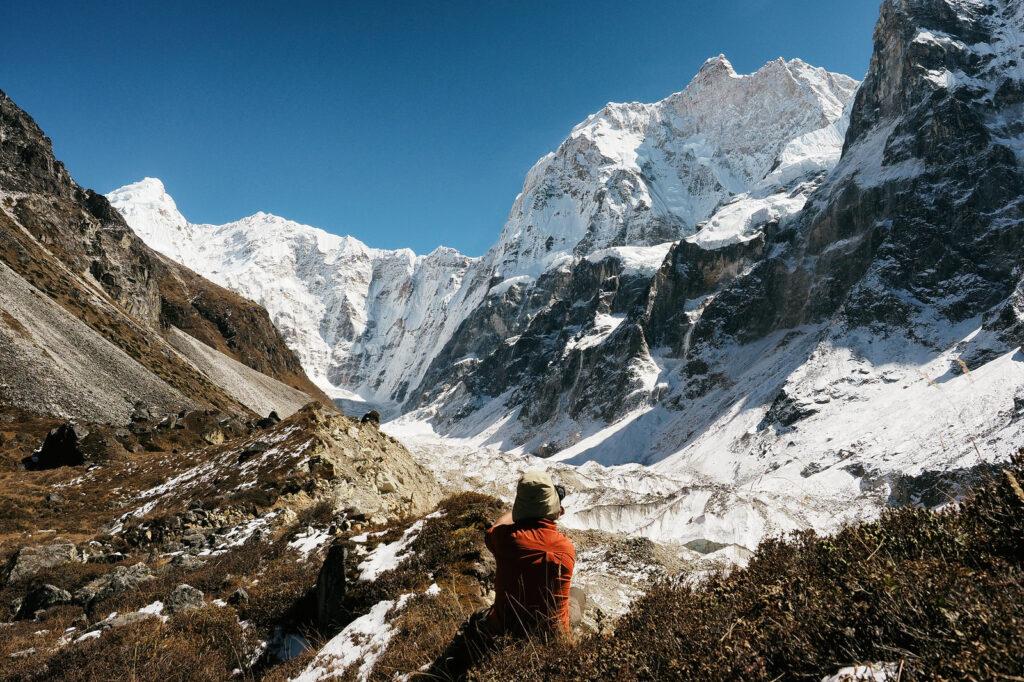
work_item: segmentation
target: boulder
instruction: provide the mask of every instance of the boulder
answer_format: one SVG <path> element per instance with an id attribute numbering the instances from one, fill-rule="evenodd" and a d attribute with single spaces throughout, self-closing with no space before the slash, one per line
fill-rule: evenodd
<path id="1" fill-rule="evenodd" d="M 238 588 L 227 598 L 227 603 L 235 606 L 247 604 L 249 601 L 249 596 L 247 592 L 244 588 Z"/>
<path id="2" fill-rule="evenodd" d="M 69 541 L 60 540 L 44 545 L 28 546 L 20 549 L 16 555 L 8 576 L 9 582 L 16 582 L 32 577 L 44 569 L 50 568 L 78 561 L 79 556 L 75 545 Z"/>
<path id="3" fill-rule="evenodd" d="M 257 428 L 261 429 L 265 429 L 273 427 L 281 421 L 281 419 L 276 411 L 271 411 L 268 416 L 260 419 L 256 423 Z"/>
<path id="4" fill-rule="evenodd" d="M 584 616 L 587 609 L 588 599 L 587 592 L 583 589 L 573 585 L 570 589 L 570 601 L 569 605 L 570 617 L 570 622 L 572 626 L 578 626 L 583 622 Z"/>
<path id="5" fill-rule="evenodd" d="M 178 613 L 192 609 L 201 608 L 204 604 L 204 593 L 200 590 L 187 584 L 179 584 L 171 593 L 165 603 L 166 610 L 171 613 Z"/>
<path id="6" fill-rule="evenodd" d="M 81 441 L 88 435 L 88 431 L 79 425 L 69 422 L 51 430 L 40 447 L 21 462 L 27 470 L 40 470 L 51 469 L 66 466 L 77 466 L 85 463 L 86 457 L 81 447 Z"/>
<path id="7" fill-rule="evenodd" d="M 120 593 L 135 589 L 142 583 L 153 578 L 153 574 L 145 564 L 138 563 L 130 567 L 118 566 L 112 571 L 88 583 L 77 591 L 74 596 L 77 602 L 88 608 L 93 604 Z"/>
<path id="8" fill-rule="evenodd" d="M 262 454 L 269 450 L 270 448 L 269 444 L 257 441 L 245 447 L 238 456 L 238 463 L 241 464 L 255 456 Z"/>
<path id="9" fill-rule="evenodd" d="M 186 554 L 180 554 L 174 557 L 171 562 L 172 566 L 180 567 L 189 570 L 195 569 L 203 566 L 206 562 L 202 559 L 192 554 Z"/>
<path id="10" fill-rule="evenodd" d="M 135 624 L 148 619 L 155 618 L 159 618 L 160 614 L 147 611 L 134 611 L 120 614 L 103 622 L 103 628 L 117 628 Z"/>
<path id="11" fill-rule="evenodd" d="M 44 610 L 58 605 L 72 602 L 72 595 L 68 591 L 49 584 L 44 584 L 31 588 L 21 602 L 15 617 L 18 620 L 33 618 L 37 611 Z"/>

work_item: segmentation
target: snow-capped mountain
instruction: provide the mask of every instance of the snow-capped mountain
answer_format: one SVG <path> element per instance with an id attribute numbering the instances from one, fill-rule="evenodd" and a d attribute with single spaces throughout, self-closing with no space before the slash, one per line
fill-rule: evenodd
<path id="1" fill-rule="evenodd" d="M 109 193 L 110 201 L 151 247 L 264 305 L 312 377 L 332 395 L 397 407 L 419 398 L 424 376 L 460 324 L 490 296 L 505 295 L 512 286 L 522 291 L 540 274 L 584 258 L 623 257 L 649 274 L 656 270 L 672 241 L 698 232 L 717 243 L 745 238 L 759 226 L 799 210 L 810 190 L 838 158 L 846 123 L 844 114 L 857 82 L 798 61 L 773 61 L 751 76 L 738 76 L 724 56 L 709 60 L 685 90 L 655 104 L 610 104 L 575 128 L 567 140 L 533 167 L 493 250 L 478 260 L 441 248 L 425 256 L 369 248 L 361 242 L 262 213 L 222 226 L 191 224 L 181 214 L 159 180 L 148 178 Z"/>
<path id="2" fill-rule="evenodd" d="M 433 348 L 443 344 L 459 316 L 458 310 L 469 287 L 462 282 L 476 261 L 444 247 L 422 257 L 407 249 L 389 251 L 370 248 L 354 238 L 339 236 L 262 212 L 221 226 L 188 223 L 158 179 L 147 178 L 109 193 L 109 198 L 143 239 L 157 250 L 264 305 L 314 381 L 336 398 L 364 398 L 384 403 L 401 401 L 410 383 L 415 384 Z"/>
<path id="3" fill-rule="evenodd" d="M 846 126 L 844 112 L 858 83 L 853 79 L 813 67 L 799 60 L 774 60 L 751 75 L 739 76 L 723 55 L 708 60 L 684 90 L 654 104 L 610 104 L 575 127 L 558 149 L 540 160 L 529 173 L 492 255 L 496 273 L 505 277 L 538 276 L 563 259 L 617 246 L 647 246 L 674 241 L 703 229 L 705 239 L 727 242 L 800 208 L 809 188 L 802 184 L 837 163 Z"/>

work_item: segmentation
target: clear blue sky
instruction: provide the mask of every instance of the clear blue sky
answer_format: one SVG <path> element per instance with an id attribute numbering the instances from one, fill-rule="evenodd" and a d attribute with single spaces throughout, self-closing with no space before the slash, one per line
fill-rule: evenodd
<path id="1" fill-rule="evenodd" d="M 194 222 L 225 222 L 262 210 L 358 238 L 379 248 L 407 246 L 424 253 L 443 243 L 477 256 L 495 240 L 530 165 L 562 140 L 572 126 L 609 101 L 654 101 L 684 87 L 705 58 L 724 52 L 743 74 L 778 56 L 794 57 L 860 78 L 866 70 L 879 0 L 588 1 L 358 2 L 135 2 L 7 2 L 0 25 L 0 87 L 29 112 L 52 138 L 58 155 L 81 184 L 104 192 L 147 175 L 161 178 L 185 215 Z"/>

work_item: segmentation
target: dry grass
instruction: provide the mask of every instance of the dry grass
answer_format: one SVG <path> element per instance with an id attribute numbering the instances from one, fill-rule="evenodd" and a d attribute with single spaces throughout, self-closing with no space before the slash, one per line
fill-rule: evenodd
<path id="1" fill-rule="evenodd" d="M 48 675 L 53 679 L 62 679 L 67 681 L 126 680 L 222 680 L 230 678 L 232 669 L 246 667 L 245 652 L 252 647 L 231 609 L 208 607 L 175 615 L 165 624 L 156 619 L 149 619 L 138 624 L 114 629 L 97 639 L 80 644 L 50 659 Z"/>

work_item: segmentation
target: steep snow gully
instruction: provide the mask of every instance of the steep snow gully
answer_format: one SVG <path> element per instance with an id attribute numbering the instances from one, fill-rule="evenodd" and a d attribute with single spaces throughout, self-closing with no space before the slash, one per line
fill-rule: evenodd
<path id="1" fill-rule="evenodd" d="M 1024 178 L 1020 117 L 1024 16 L 1014 2 L 886 1 L 878 27 L 871 66 L 863 84 L 796 60 L 771 62 L 751 75 L 738 75 L 724 56 L 709 59 L 685 89 L 653 104 L 610 104 L 575 127 L 566 140 L 532 168 L 493 249 L 475 259 L 444 248 L 420 257 L 407 250 L 385 251 L 264 213 L 221 226 L 188 223 L 158 180 L 148 178 L 110 193 L 111 202 L 150 246 L 264 305 L 314 381 L 336 398 L 381 406 L 391 418 L 384 429 L 407 444 L 447 486 L 508 494 L 518 471 L 528 466 L 548 467 L 570 484 L 568 525 L 641 535 L 732 560 L 741 559 L 767 534 L 808 527 L 826 531 L 894 504 L 935 502 L 981 465 L 1004 459 L 1024 442 L 1021 266 Z"/>

